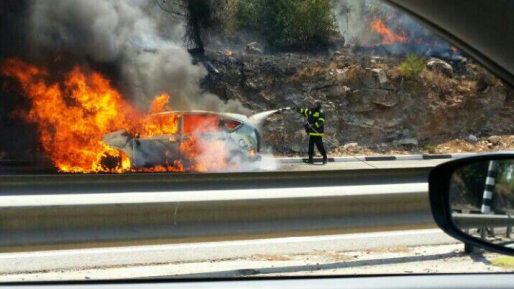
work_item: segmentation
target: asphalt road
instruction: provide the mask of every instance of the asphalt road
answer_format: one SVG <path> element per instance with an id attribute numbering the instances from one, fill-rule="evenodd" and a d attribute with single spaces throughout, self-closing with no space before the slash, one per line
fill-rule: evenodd
<path id="1" fill-rule="evenodd" d="M 352 251 L 413 246 L 451 244 L 458 243 L 438 229 L 400 231 L 320 236 L 234 241 L 144 246 L 104 248 L 32 252 L 20 253 L 8 253 L 0 254 L 0 282 L 2 279 L 2 275 L 46 271 L 67 271 L 92 268 L 105 268 L 123 266 L 143 266 L 164 263 L 179 263 L 206 262 L 250 257 L 256 255 L 289 255 L 308 254 L 320 251 Z"/>
<path id="2" fill-rule="evenodd" d="M 488 253 L 475 253 L 468 255 L 463 252 L 463 246 L 437 229 L 431 230 L 419 230 L 292 238 L 169 245 L 112 248 L 7 254 L 0 254 L 0 282 L 79 280 L 97 280 L 147 278 L 153 279 L 184 278 L 190 279 L 201 278 L 214 278 L 292 276 L 395 274 L 469 273 L 478 272 L 509 272 L 511 268 L 498 265 L 506 259 L 498 254 Z"/>
<path id="3" fill-rule="evenodd" d="M 408 160 L 386 161 L 372 161 L 366 162 L 357 160 L 350 162 L 339 162 L 329 163 L 325 165 L 318 163 L 313 164 L 295 163 L 277 164 L 277 170 L 282 171 L 294 171 L 329 170 L 366 170 L 381 169 L 404 168 L 434 167 L 449 160 L 450 159 L 438 159 L 434 160 Z"/>
<path id="4" fill-rule="evenodd" d="M 377 169 L 400 168 L 423 167 L 433 167 L 441 163 L 448 161 L 450 159 L 416 160 L 368 161 L 364 161 L 362 157 L 356 157 L 343 162 L 330 162 L 324 166 L 320 161 L 313 164 L 296 163 L 285 163 L 281 162 L 282 159 L 278 159 L 271 157 L 263 157 L 263 161 L 243 167 L 245 171 L 305 171 L 336 170 L 356 170 Z M 29 163 L 5 162 L 0 161 L 0 175 L 12 175 L 21 174 L 25 175 L 36 174 L 56 174 L 53 168 L 39 168 Z"/>
<path id="5" fill-rule="evenodd" d="M 87 280 L 154 279 L 184 278 L 189 279 L 208 278 L 281 277 L 292 276 L 343 276 L 360 275 L 466 273 L 511 272 L 512 266 L 501 265 L 512 262 L 513 258 L 505 257 L 498 254 L 482 252 L 465 254 L 463 245 L 447 236 L 438 229 L 416 230 L 286 238 L 255 240 L 164 245 L 93 249 L 0 254 L 0 282 L 13 282 Z"/>

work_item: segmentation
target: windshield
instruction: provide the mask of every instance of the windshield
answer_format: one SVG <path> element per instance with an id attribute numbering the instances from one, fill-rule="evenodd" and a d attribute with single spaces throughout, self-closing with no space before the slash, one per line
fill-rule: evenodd
<path id="1" fill-rule="evenodd" d="M 430 215 L 427 179 L 430 168 L 449 160 L 482 152 L 514 149 L 513 90 L 462 50 L 438 36 L 406 14 L 377 0 L 227 0 L 122 0 L 102 1 L 74 0 L 1 1 L 0 7 L 0 281 L 94 280 L 146 278 L 200 278 L 484 272 L 512 271 L 513 259 L 466 246 L 439 230 Z"/>

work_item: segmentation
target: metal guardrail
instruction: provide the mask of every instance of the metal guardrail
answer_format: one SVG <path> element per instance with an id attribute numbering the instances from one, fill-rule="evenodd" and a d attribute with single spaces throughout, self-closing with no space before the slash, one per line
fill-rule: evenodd
<path id="1" fill-rule="evenodd" d="M 429 168 L 416 169 L 402 169 L 362 171 L 295 172 L 197 175 L 193 174 L 173 175 L 166 174 L 136 175 L 60 175 L 38 176 L 0 176 L 0 251 L 7 252 L 31 250 L 150 244 L 298 236 L 425 228 L 435 227 L 429 208 L 426 180 Z M 356 188 L 365 185 L 388 184 L 398 189 L 388 192 L 354 192 L 348 188 Z M 10 205 L 6 200 L 17 200 L 17 196 L 28 198 L 27 205 L 20 204 Z M 56 198 L 69 199 L 69 204 L 48 202 L 50 193 Z M 232 193 L 237 198 L 217 197 L 219 192 Z M 274 190 L 288 190 L 289 194 L 279 198 Z M 412 190 L 404 189 L 411 183 L 422 183 Z M 243 194 L 258 194 L 263 190 L 262 196 L 251 198 Z M 295 196 L 290 194 L 297 190 L 308 192 Z M 138 192 L 140 198 L 135 201 L 129 198 Z M 156 198 L 157 193 L 165 197 L 163 202 Z M 33 202 L 38 197 L 43 201 L 39 204 Z M 206 198 L 193 198 L 202 193 Z M 101 201 L 103 197 L 110 198 L 108 202 Z M 79 202 L 79 198 L 92 201 Z M 247 191 L 236 194 L 241 188 Z"/>
<path id="2" fill-rule="evenodd" d="M 208 173 L 204 174 L 192 173 L 181 173 L 177 174 L 169 173 L 85 174 L 76 174 L 0 175 L 0 196 L 5 195 L 65 194 L 76 193 L 112 193 L 140 191 L 154 192 L 159 191 L 195 191 L 219 189 L 227 190 L 238 189 L 305 187 L 335 186 L 348 185 L 397 184 L 427 182 L 430 167 L 413 168 L 378 169 L 360 170 L 318 170 L 290 172 L 286 171 L 266 172 L 224 173 Z"/>
<path id="3" fill-rule="evenodd" d="M 504 215 L 482 214 L 452 213 L 452 217 L 458 227 L 462 229 L 487 228 L 512 228 L 514 225 L 514 216 Z"/>
<path id="4" fill-rule="evenodd" d="M 467 234 L 473 235 L 469 230 L 476 230 L 474 237 L 485 240 L 492 237 L 493 238 L 490 242 L 501 240 L 497 234 L 505 235 L 505 238 L 510 239 L 512 238 L 512 231 L 514 224 L 514 216 L 507 214 L 483 214 L 479 211 L 474 213 L 465 212 L 461 213 L 453 212 L 452 217 L 456 226 Z M 477 249 L 465 242 L 465 253 L 473 253 Z"/>

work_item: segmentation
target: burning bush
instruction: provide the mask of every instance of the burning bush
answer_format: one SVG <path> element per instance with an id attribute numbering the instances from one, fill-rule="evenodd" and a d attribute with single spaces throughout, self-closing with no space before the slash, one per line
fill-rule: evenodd
<path id="1" fill-rule="evenodd" d="M 331 11 L 330 0 L 321 0 L 317 1 L 307 0 L 296 1 L 288 0 L 238 0 L 235 16 L 238 27 L 256 33 L 264 38 L 272 49 L 283 50 L 312 50 L 316 48 L 322 48 L 327 46 L 331 37 L 336 33 L 336 23 Z"/>

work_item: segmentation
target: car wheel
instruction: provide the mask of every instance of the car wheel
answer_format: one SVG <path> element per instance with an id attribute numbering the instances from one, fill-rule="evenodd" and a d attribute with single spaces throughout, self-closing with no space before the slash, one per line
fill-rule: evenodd
<path id="1" fill-rule="evenodd" d="M 121 156 L 103 155 L 100 161 L 101 166 L 103 170 L 109 171 L 113 171 L 118 169 L 121 168 L 122 164 L 122 160 Z"/>

